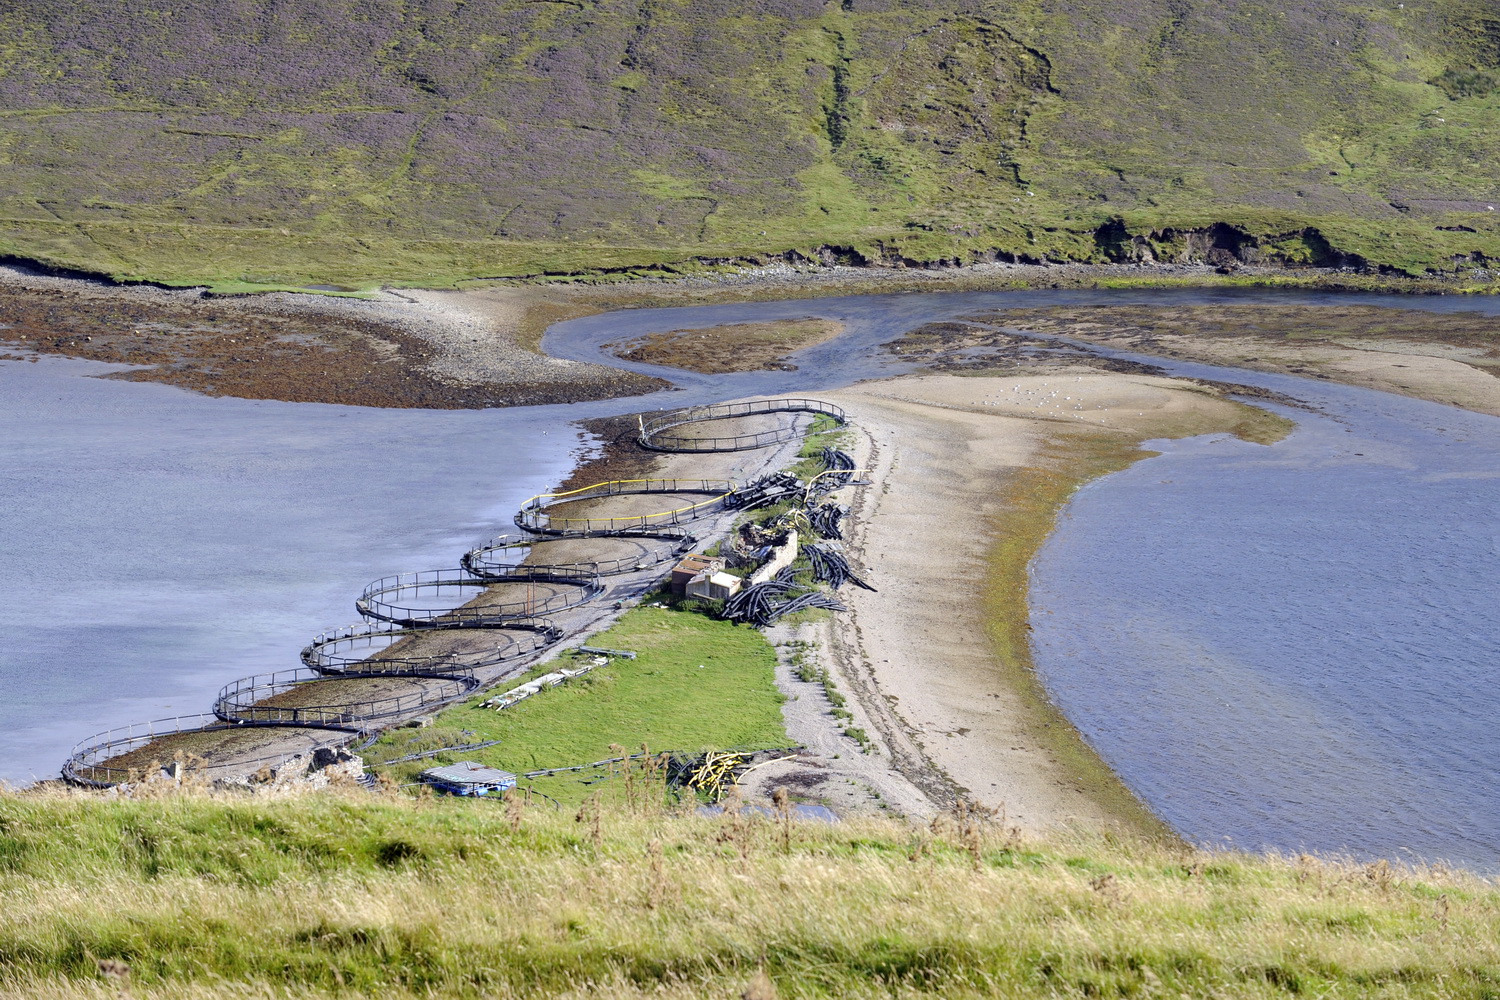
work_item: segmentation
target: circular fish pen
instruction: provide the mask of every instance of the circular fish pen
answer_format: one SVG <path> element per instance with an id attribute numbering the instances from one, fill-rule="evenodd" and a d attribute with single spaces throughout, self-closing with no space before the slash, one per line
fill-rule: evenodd
<path id="1" fill-rule="evenodd" d="M 424 571 L 380 578 L 367 586 L 355 603 L 358 611 L 363 617 L 405 626 L 445 628 L 497 626 L 517 619 L 544 616 L 584 604 L 603 592 L 602 584 L 593 572 L 557 569 L 514 575 L 499 583 L 475 577 L 463 569 Z M 506 600 L 509 595 L 493 593 L 500 588 L 523 591 L 523 598 Z"/>
<path id="2" fill-rule="evenodd" d="M 841 425 L 847 423 L 846 411 L 835 405 L 811 398 L 782 398 L 752 402 L 709 405 L 668 412 L 641 422 L 638 441 L 642 447 L 655 451 L 692 453 L 723 452 L 757 449 L 793 440 L 801 433 L 795 422 L 773 428 L 732 434 L 705 433 L 702 424 L 777 413 L 808 413 L 829 416 Z"/>
<path id="3" fill-rule="evenodd" d="M 243 775 L 324 749 L 344 746 L 403 717 L 430 712 L 459 701 L 482 686 L 479 671 L 543 650 L 563 638 L 564 629 L 545 616 L 585 604 L 605 592 L 601 578 L 644 571 L 676 559 L 698 543 L 688 525 L 724 510 L 753 505 L 785 487 L 764 477 L 742 491 L 734 481 L 711 479 L 616 480 L 528 499 L 514 518 L 525 535 L 501 535 L 465 553 L 461 567 L 386 576 L 366 586 L 355 603 L 363 622 L 319 633 L 301 652 L 303 667 L 243 678 L 224 687 L 214 702 L 214 714 L 153 721 L 106 731 L 76 746 L 62 770 L 66 781 L 102 789 L 147 777 L 167 764 L 174 774 Z M 807 421 L 763 419 L 784 413 L 825 415 L 841 425 L 848 421 L 842 408 L 813 399 L 790 398 L 700 407 L 661 414 L 641 422 L 639 444 L 658 452 L 733 452 L 782 444 L 798 437 Z M 719 433 L 714 421 L 739 421 L 736 433 Z M 852 460 L 834 470 L 852 472 Z"/>
<path id="4" fill-rule="evenodd" d="M 344 746 L 361 734 L 358 727 L 342 725 L 266 726 L 240 726 L 207 714 L 139 723 L 107 730 L 76 745 L 61 771 L 67 782 L 93 788 L 106 788 L 146 778 L 175 763 L 181 763 L 183 774 L 217 776 L 229 773 L 250 773 L 320 749 Z"/>
<path id="5" fill-rule="evenodd" d="M 462 625 L 450 627 L 409 627 L 382 621 L 366 621 L 319 633 L 301 652 L 301 660 L 307 667 L 327 675 L 347 675 L 410 674 L 440 676 L 478 670 L 539 651 L 561 639 L 563 630 L 548 619 L 516 619 L 493 625 Z"/>
<path id="6" fill-rule="evenodd" d="M 496 582 L 514 579 L 516 575 L 542 570 L 559 570 L 591 572 L 602 578 L 646 569 L 668 561 L 691 549 L 696 539 L 686 531 L 666 529 L 627 530 L 538 536 L 509 534 L 499 536 L 465 554 L 461 561 L 463 568 L 476 577 Z M 585 539 L 593 544 L 593 558 L 586 561 L 528 563 L 523 560 L 536 556 L 547 559 L 546 553 L 575 546 Z M 602 559 L 596 550 L 614 548 L 619 555 L 606 551 Z"/>
<path id="7" fill-rule="evenodd" d="M 245 677 L 223 688 L 216 697 L 214 713 L 222 721 L 244 725 L 325 726 L 351 726 L 429 711 L 457 701 L 480 686 L 474 674 L 447 674 L 435 677 L 412 674 L 326 675 L 307 667 Z"/>
<path id="8" fill-rule="evenodd" d="M 643 479 L 639 480 L 613 480 L 561 493 L 537 495 L 527 500 L 515 517 L 515 523 L 524 530 L 537 534 L 575 537 L 617 535 L 648 528 L 687 523 L 721 510 L 738 485 L 727 480 Z M 611 516 L 588 514 L 571 516 L 557 509 L 576 503 L 623 496 L 674 495 L 707 496 L 706 500 L 648 513 Z"/>

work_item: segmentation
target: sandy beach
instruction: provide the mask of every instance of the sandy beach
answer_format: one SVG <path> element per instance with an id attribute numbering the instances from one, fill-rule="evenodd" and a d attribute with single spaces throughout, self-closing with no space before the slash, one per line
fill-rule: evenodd
<path id="1" fill-rule="evenodd" d="M 1007 532 L 1038 530 L 1035 518 L 1017 520 L 1006 504 L 1006 485 L 1028 470 L 1059 467 L 1069 442 L 1100 439 L 1126 449 L 1147 438 L 1229 429 L 1245 420 L 1248 408 L 1191 382 L 1077 369 L 1011 377 L 919 376 L 877 382 L 825 395 L 848 410 L 857 440 L 853 454 L 874 485 L 843 494 L 853 501 L 849 555 L 877 592 L 848 589 L 840 593 L 852 612 L 836 616 L 828 629 L 826 655 L 841 687 L 858 700 L 862 718 L 879 734 L 884 762 L 919 789 L 938 810 L 966 798 L 1000 810 L 1006 823 L 1030 832 L 1069 826 L 1161 833 L 1159 825 L 1094 757 L 1056 713 L 1039 712 L 1029 663 L 1001 656 L 994 638 L 986 593 L 995 575 L 994 549 Z"/>

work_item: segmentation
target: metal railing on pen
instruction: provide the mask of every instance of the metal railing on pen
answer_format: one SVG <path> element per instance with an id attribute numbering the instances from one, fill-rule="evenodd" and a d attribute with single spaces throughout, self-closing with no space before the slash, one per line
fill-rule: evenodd
<path id="1" fill-rule="evenodd" d="M 581 605 L 602 593 L 603 588 L 597 576 L 587 571 L 513 578 L 506 583 L 526 585 L 527 595 L 519 599 L 476 602 L 478 597 L 497 583 L 473 576 L 466 570 L 457 568 L 407 573 L 384 577 L 369 584 L 356 601 L 356 610 L 364 617 L 406 626 L 453 627 L 500 625 L 512 620 L 544 616 Z M 473 595 L 448 608 L 425 607 L 419 600 L 425 595 L 467 591 Z"/>
<path id="2" fill-rule="evenodd" d="M 243 731 L 244 727 L 226 722 L 211 713 L 162 719 L 116 727 L 97 734 L 77 744 L 62 768 L 62 777 L 72 783 L 99 788 L 111 787 L 147 776 L 148 767 L 138 764 L 117 764 L 113 763 L 160 740 L 199 733 L 224 733 Z M 321 748 L 342 746 L 359 737 L 361 730 L 358 726 L 336 725 L 298 727 L 299 735 L 318 730 L 328 731 L 329 737 L 292 751 L 252 758 L 233 757 L 222 761 L 207 759 L 191 751 L 163 747 L 161 756 L 145 762 L 160 767 L 172 764 L 180 756 L 188 761 L 184 771 L 195 775 L 210 774 L 226 770 L 247 771 L 270 765 L 278 765 Z"/>
<path id="3" fill-rule="evenodd" d="M 640 479 L 607 481 L 567 492 L 537 495 L 524 502 L 515 517 L 515 523 L 524 530 L 538 534 L 578 536 L 649 528 L 653 526 L 685 523 L 711 514 L 723 508 L 725 501 L 738 487 L 732 480 Z M 637 515 L 568 517 L 559 515 L 553 508 L 567 504 L 616 496 L 649 494 L 707 495 L 709 499 L 663 511 Z"/>
<path id="4" fill-rule="evenodd" d="M 382 621 L 365 621 L 321 632 L 301 652 L 301 661 L 308 667 L 327 675 L 436 675 L 471 672 L 539 651 L 562 638 L 563 630 L 549 619 L 517 618 L 498 623 L 460 625 L 443 629 L 424 626 L 404 626 Z M 458 650 L 447 650 L 421 655 L 388 652 L 402 642 L 439 633 L 461 633 L 473 631 L 481 636 L 482 645 Z"/>
<path id="5" fill-rule="evenodd" d="M 669 452 L 720 452 L 756 449 L 792 440 L 800 434 L 794 422 L 783 427 L 730 435 L 699 435 L 672 432 L 688 425 L 782 412 L 819 414 L 831 417 L 841 425 L 847 422 L 845 411 L 836 405 L 810 398 L 781 398 L 749 402 L 709 405 L 668 412 L 640 422 L 638 441 L 646 449 Z"/>
<path id="6" fill-rule="evenodd" d="M 344 726 L 355 725 L 428 711 L 451 703 L 480 687 L 474 674 L 453 673 L 431 678 L 407 674 L 397 680 L 409 680 L 408 690 L 367 697 L 338 698 L 337 690 L 380 680 L 362 675 L 329 676 L 305 667 L 244 677 L 222 688 L 215 701 L 214 715 L 226 722 L 257 725 L 270 724 L 293 726 Z"/>

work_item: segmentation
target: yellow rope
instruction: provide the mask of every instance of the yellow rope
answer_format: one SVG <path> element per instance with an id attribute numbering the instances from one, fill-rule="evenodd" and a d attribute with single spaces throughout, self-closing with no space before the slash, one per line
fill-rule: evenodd
<path id="1" fill-rule="evenodd" d="M 577 524 L 589 525 L 597 523 L 612 525 L 619 523 L 648 524 L 654 519 L 670 518 L 719 503 L 735 492 L 735 484 L 731 481 L 664 479 L 629 479 L 608 481 L 566 492 L 538 494 L 523 502 L 522 511 L 545 516 L 548 524 L 561 527 Z M 729 486 L 727 490 L 704 501 L 671 510 L 630 516 L 557 518 L 544 512 L 540 502 L 544 500 L 558 500 L 601 488 L 622 485 L 659 483 L 674 485 L 695 482 L 701 484 L 697 489 L 704 489 L 709 482 Z M 598 495 L 602 498 L 618 494 L 611 492 Z M 685 492 L 695 487 L 683 487 L 680 491 Z M 669 488 L 660 491 L 666 493 L 675 491 Z"/>

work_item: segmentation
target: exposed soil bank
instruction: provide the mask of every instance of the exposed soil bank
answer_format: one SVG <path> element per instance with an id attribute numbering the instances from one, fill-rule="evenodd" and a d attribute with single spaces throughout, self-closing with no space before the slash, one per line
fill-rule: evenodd
<path id="1" fill-rule="evenodd" d="M 648 452 L 638 445 L 639 424 L 636 413 L 581 421 L 580 425 L 598 440 L 598 449 L 578 463 L 568 477 L 556 486 L 556 492 L 565 492 L 608 481 L 651 478 L 671 478 L 657 473 L 661 453 Z"/>
<path id="2" fill-rule="evenodd" d="M 537 353 L 544 330 L 562 320 L 615 310 L 901 292 L 1092 288 L 1281 286 L 1352 290 L 1451 292 L 1461 287 L 1450 282 L 1395 279 L 1338 271 L 1244 267 L 1227 276 L 1204 264 L 1058 265 L 993 263 L 938 269 L 776 265 L 690 277 L 609 281 L 597 278 L 547 284 L 476 282 L 460 291 L 390 291 L 364 299 L 281 293 L 233 299 L 145 286 L 121 286 L 0 268 L 0 349 L 13 357 L 46 353 L 149 366 L 112 377 L 162 381 L 210 394 L 390 407 L 470 408 L 609 398 L 665 388 L 659 379 L 597 365 L 546 358 Z M 1276 346 L 1283 370 L 1315 369 L 1329 377 L 1497 412 L 1472 392 L 1456 396 L 1447 386 L 1466 363 L 1423 346 L 1430 312 L 1378 310 L 1388 331 L 1377 350 L 1361 344 L 1356 329 L 1335 344 L 1281 337 Z M 1087 337 L 1119 336 L 1121 344 L 1158 353 L 1256 367 L 1268 360 L 1266 352 L 1205 348 L 1222 337 L 1200 316 L 1269 315 L 1265 308 L 1214 306 L 1168 309 L 1160 321 L 1148 319 L 1149 306 L 1134 306 L 1115 323 L 1113 308 L 1006 311 L 1014 321 L 1048 322 L 1045 330 Z M 725 326 L 712 351 L 694 352 L 690 342 L 675 337 L 658 360 L 693 368 L 722 368 L 727 355 L 735 366 L 776 364 L 798 332 L 791 323 Z M 1289 306 L 1278 319 L 1293 326 L 1320 326 L 1326 308 Z M 1396 354 L 1426 355 L 1419 379 Z M 1403 378 L 1374 379 L 1372 362 Z M 1474 316 L 1467 338 L 1490 321 Z M 1236 348 L 1257 347 L 1236 334 Z"/>
<path id="3" fill-rule="evenodd" d="M 161 382 L 215 396 L 400 408 L 466 409 L 565 402 L 639 394 L 663 387 L 660 380 L 597 366 L 543 359 L 528 351 L 491 344 L 489 366 L 448 364 L 457 343 L 481 338 L 472 321 L 405 302 L 372 302 L 285 293 L 233 300 L 140 286 L 116 287 L 85 281 L 39 277 L 0 270 L 0 358 L 23 359 L 48 354 L 140 366 L 104 377 Z"/>

